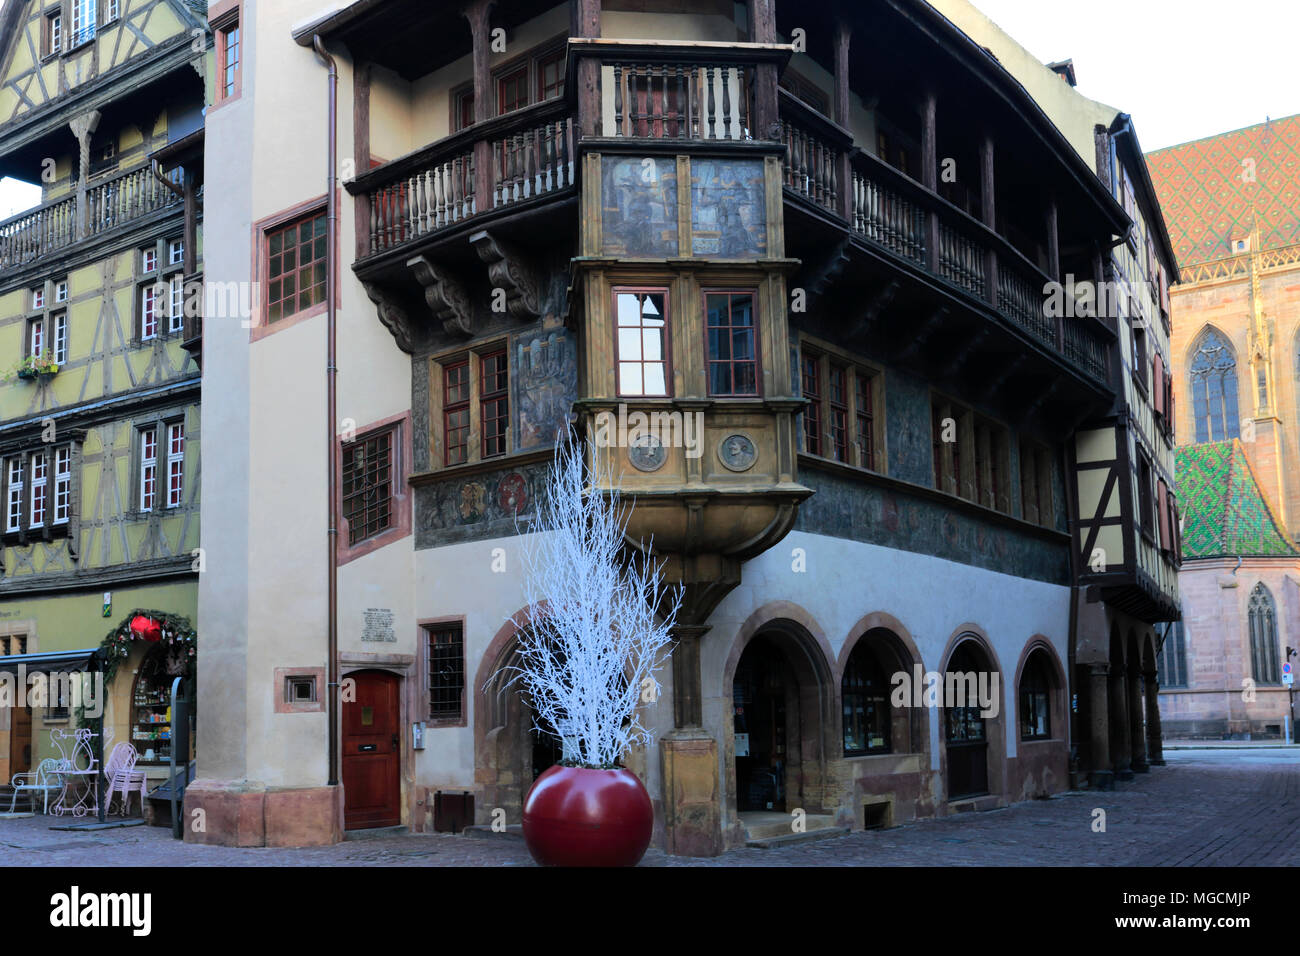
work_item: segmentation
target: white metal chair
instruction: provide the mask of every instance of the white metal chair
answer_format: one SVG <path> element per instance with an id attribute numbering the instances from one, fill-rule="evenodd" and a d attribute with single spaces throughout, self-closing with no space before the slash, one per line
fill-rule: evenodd
<path id="1" fill-rule="evenodd" d="M 141 814 L 143 815 L 146 795 L 146 778 L 144 772 L 134 769 L 139 753 L 131 743 L 124 741 L 114 745 L 105 767 L 104 774 L 107 781 L 105 812 L 110 811 L 114 792 L 122 793 L 122 813 L 124 817 L 129 811 L 129 795 L 134 792 L 140 795 Z"/>
<path id="2" fill-rule="evenodd" d="M 36 808 L 36 796 L 39 792 L 43 798 L 43 813 L 48 814 L 50 797 L 52 793 L 56 794 L 63 789 L 63 779 L 59 771 L 67 768 L 67 762 L 45 757 L 40 762 L 35 770 L 14 774 L 11 781 L 13 792 L 11 800 L 10 813 L 14 812 L 18 796 L 23 793 L 30 800 L 32 813 Z"/>

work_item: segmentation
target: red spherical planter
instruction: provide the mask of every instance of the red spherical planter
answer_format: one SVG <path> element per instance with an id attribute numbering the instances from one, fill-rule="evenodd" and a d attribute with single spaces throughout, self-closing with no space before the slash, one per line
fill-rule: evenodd
<path id="1" fill-rule="evenodd" d="M 653 825 L 653 809 L 649 796 L 638 778 L 626 769 L 604 770 L 566 767 L 555 765 L 539 776 L 526 797 L 523 809 L 523 833 L 531 855 L 541 866 L 632 867 L 639 862 L 650 842 Z"/>

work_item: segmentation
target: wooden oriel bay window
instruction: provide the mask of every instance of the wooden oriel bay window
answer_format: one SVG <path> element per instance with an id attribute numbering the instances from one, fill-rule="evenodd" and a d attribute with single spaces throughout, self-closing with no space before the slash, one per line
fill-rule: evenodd
<path id="1" fill-rule="evenodd" d="M 808 403 L 802 412 L 804 452 L 868 470 L 880 470 L 883 463 L 883 419 L 878 413 L 882 397 L 882 381 L 880 373 L 829 347 L 803 345 L 799 361 L 801 393 Z"/>
<path id="2" fill-rule="evenodd" d="M 619 397 L 667 397 L 671 396 L 667 308 L 668 292 L 666 288 L 641 289 L 616 287 L 613 291 L 616 327 L 617 384 Z"/>
<path id="3" fill-rule="evenodd" d="M 722 291 L 705 293 L 706 327 L 709 395 L 716 397 L 751 397 L 759 395 L 759 380 L 754 290 L 736 292 Z"/>
<path id="4" fill-rule="evenodd" d="M 433 359 L 430 366 L 431 392 L 435 401 L 433 428 L 434 467 L 456 466 L 505 455 L 511 451 L 511 419 L 509 387 L 509 356 L 503 340 L 480 346 L 471 351 Z"/>

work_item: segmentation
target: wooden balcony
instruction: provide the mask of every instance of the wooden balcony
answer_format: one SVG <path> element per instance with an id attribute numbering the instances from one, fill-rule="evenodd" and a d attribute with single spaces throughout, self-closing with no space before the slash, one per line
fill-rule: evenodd
<path id="1" fill-rule="evenodd" d="M 16 269 L 74 245 L 172 206 L 181 207 L 183 200 L 156 178 L 150 166 L 146 163 L 88 186 L 82 201 L 76 194 L 45 204 L 0 223 L 0 272 Z M 167 176 L 179 189 L 182 184 L 182 172 L 175 170 Z"/>
<path id="2" fill-rule="evenodd" d="M 853 242 L 864 243 L 913 270 L 942 281 L 972 303 L 993 308 L 1006 323 L 1099 382 L 1107 382 L 1107 330 L 1097 318 L 1047 316 L 1045 287 L 1054 280 L 998 233 L 915 180 L 853 144 L 851 135 L 782 89 L 780 99 L 780 125 L 787 150 L 783 168 L 787 202 L 806 207 L 819 217 L 847 230 Z"/>
<path id="3" fill-rule="evenodd" d="M 574 119 L 571 105 L 561 97 L 477 124 L 377 168 L 345 184 L 353 196 L 364 197 L 370 223 L 357 258 L 383 257 L 414 249 L 436 233 L 506 212 L 574 191 Z"/>

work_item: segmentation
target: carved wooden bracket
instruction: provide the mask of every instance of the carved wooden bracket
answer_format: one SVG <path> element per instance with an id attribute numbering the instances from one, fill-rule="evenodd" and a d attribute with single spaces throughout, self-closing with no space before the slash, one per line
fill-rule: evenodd
<path id="1" fill-rule="evenodd" d="M 424 256 L 417 256 L 407 261 L 407 265 L 424 288 L 426 300 L 436 320 L 441 321 L 445 330 L 450 334 L 468 337 L 473 334 L 473 309 L 469 296 L 461 282 L 444 267 L 433 262 Z"/>
<path id="2" fill-rule="evenodd" d="M 405 309 L 393 299 L 385 288 L 373 282 L 363 282 L 363 286 L 368 297 L 376 306 L 379 319 L 393 336 L 399 348 L 409 354 L 414 354 L 416 336 L 411 320 Z"/>
<path id="3" fill-rule="evenodd" d="M 487 264 L 490 282 L 494 289 L 503 289 L 506 294 L 506 306 L 511 315 L 520 320 L 528 321 L 541 316 L 542 308 L 542 286 L 536 270 L 516 246 L 485 231 L 480 231 L 470 235 L 469 240 L 482 260 Z"/>

